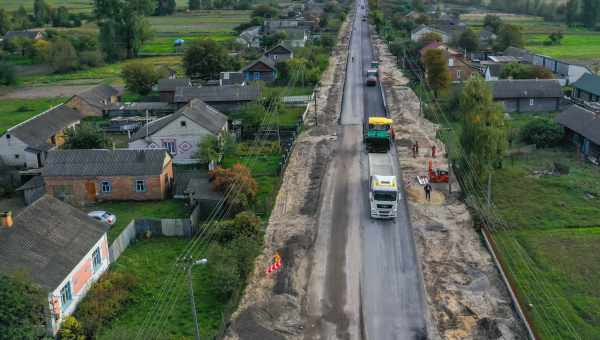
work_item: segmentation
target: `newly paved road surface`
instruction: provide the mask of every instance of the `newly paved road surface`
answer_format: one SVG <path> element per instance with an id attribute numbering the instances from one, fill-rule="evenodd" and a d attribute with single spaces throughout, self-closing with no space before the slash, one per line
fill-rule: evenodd
<path id="1" fill-rule="evenodd" d="M 336 153 L 324 182 L 319 219 L 319 232 L 315 246 L 314 262 L 308 289 L 308 320 L 305 335 L 305 339 L 358 339 L 379 340 L 398 339 L 402 340 L 425 339 L 424 302 L 420 275 L 416 257 L 415 247 L 404 198 L 400 201 L 399 216 L 394 220 L 374 220 L 370 218 L 368 196 L 368 156 L 362 143 L 362 126 L 364 119 L 370 115 L 384 115 L 383 102 L 378 87 L 365 87 L 366 70 L 373 58 L 367 23 L 360 20 L 366 11 L 360 7 L 367 2 L 363 0 L 357 2 L 357 10 L 350 47 L 351 58 L 348 66 Z M 396 161 L 394 165 L 399 179 L 399 166 Z"/>

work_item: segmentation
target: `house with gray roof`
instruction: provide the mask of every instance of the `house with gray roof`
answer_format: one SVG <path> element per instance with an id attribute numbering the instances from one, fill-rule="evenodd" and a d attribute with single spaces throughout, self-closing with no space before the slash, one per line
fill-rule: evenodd
<path id="1" fill-rule="evenodd" d="M 492 81 L 499 80 L 503 70 L 505 66 L 505 64 L 497 63 L 491 63 L 489 64 L 485 64 L 483 70 L 484 77 L 486 81 Z"/>
<path id="2" fill-rule="evenodd" d="M 554 118 L 557 123 L 565 128 L 565 139 L 576 146 L 579 152 L 590 159 L 599 166 L 600 148 L 600 113 L 592 111 L 577 105 L 571 105 Z"/>
<path id="3" fill-rule="evenodd" d="M 552 79 L 537 79 L 535 80 L 499 80 L 487 82 L 491 85 L 494 100 L 503 103 L 506 112 L 549 112 L 558 111 L 560 107 L 560 102 L 563 95 L 562 89 L 558 80 Z"/>
<path id="4" fill-rule="evenodd" d="M 584 74 L 581 78 L 572 84 L 573 90 L 572 97 L 580 100 L 592 102 L 600 102 L 600 76 L 595 75 L 591 74 Z"/>
<path id="5" fill-rule="evenodd" d="M 3 41 L 8 41 L 15 38 L 22 38 L 32 40 L 34 41 L 39 40 L 44 38 L 44 32 L 45 31 L 37 29 L 39 30 L 30 30 L 12 31 L 8 31 L 3 37 Z"/>
<path id="6" fill-rule="evenodd" d="M 245 82 L 243 73 L 238 71 L 232 72 L 233 71 L 229 71 L 227 72 L 220 72 L 219 84 L 220 86 L 227 85 L 238 85 L 242 86 L 245 85 Z"/>
<path id="7" fill-rule="evenodd" d="M 165 79 L 161 79 L 158 81 L 157 88 L 159 92 L 160 96 L 160 101 L 163 102 L 172 103 L 176 88 L 179 87 L 192 87 L 191 78 L 181 78 L 171 79 L 167 78 Z"/>
<path id="8" fill-rule="evenodd" d="M 261 26 L 255 26 L 247 29 L 240 33 L 240 36 L 236 39 L 236 43 L 249 47 L 256 48 L 260 48 L 261 34 Z"/>
<path id="9" fill-rule="evenodd" d="M 256 81 L 258 80 L 266 82 L 272 82 L 276 80 L 277 76 L 277 70 L 275 66 L 275 60 L 262 56 L 261 58 L 250 63 L 244 67 L 241 71 L 244 75 L 244 79 L 247 81 Z"/>
<path id="10" fill-rule="evenodd" d="M 265 52 L 264 56 L 271 59 L 276 63 L 286 61 L 293 58 L 293 49 L 284 43 L 279 43 L 272 48 Z"/>
<path id="11" fill-rule="evenodd" d="M 258 99 L 261 92 L 260 87 L 256 85 L 224 85 L 220 86 L 188 87 L 177 88 L 174 99 L 175 103 L 180 107 L 188 103 L 193 99 L 198 99 L 204 102 L 222 112 L 227 113 L 239 110 L 242 106 Z"/>
<path id="12" fill-rule="evenodd" d="M 12 224 L 7 221 L 0 227 L 0 272 L 10 276 L 18 273 L 27 275 L 35 285 L 42 290 L 47 298 L 47 322 L 49 335 L 55 335 L 66 317 L 72 314 L 91 287 L 107 269 L 110 261 L 107 234 L 109 226 L 89 217 L 86 213 L 46 194 L 14 216 Z"/>
<path id="13" fill-rule="evenodd" d="M 63 144 L 65 131 L 76 126 L 84 116 L 82 113 L 63 104 L 60 104 L 10 128 L 6 132 L 0 136 L 0 158 L 4 164 L 9 166 L 28 169 L 42 167 L 44 163 L 46 152 Z"/>
<path id="14" fill-rule="evenodd" d="M 90 203 L 105 201 L 123 201 L 162 200 L 168 197 L 174 181 L 172 165 L 172 158 L 166 149 L 161 147 L 154 149 L 116 149 L 56 150 L 48 152 L 46 164 L 42 171 L 45 187 L 47 193 L 77 206 L 83 206 Z"/>
<path id="15" fill-rule="evenodd" d="M 68 100 L 65 104 L 68 106 L 77 110 L 87 117 L 92 116 L 102 117 L 105 113 L 106 109 L 112 105 L 120 101 L 121 97 L 121 91 L 114 87 L 104 84 L 100 84 L 75 95 Z"/>
<path id="16" fill-rule="evenodd" d="M 199 143 L 208 135 L 214 136 L 218 138 L 228 131 L 228 118 L 216 109 L 202 101 L 198 99 L 192 99 L 188 103 L 173 114 L 154 121 L 139 129 L 132 137 L 129 143 L 129 149 L 135 150 L 142 149 L 164 148 L 168 150 L 173 159 L 174 163 L 181 164 L 197 163 L 201 161 L 197 156 Z"/>

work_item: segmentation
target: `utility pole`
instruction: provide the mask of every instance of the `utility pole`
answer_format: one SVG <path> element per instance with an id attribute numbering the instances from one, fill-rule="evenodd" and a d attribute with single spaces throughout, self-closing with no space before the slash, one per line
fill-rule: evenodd
<path id="1" fill-rule="evenodd" d="M 449 138 L 447 138 L 446 147 L 447 152 L 448 172 L 448 190 L 449 196 L 452 192 L 452 168 L 450 152 L 450 143 Z"/>
<path id="2" fill-rule="evenodd" d="M 315 88 L 313 96 L 314 98 L 315 117 L 315 126 L 318 126 L 318 116 L 317 99 L 319 91 L 318 85 L 319 87 L 319 83 L 318 82 Z"/>
<path id="3" fill-rule="evenodd" d="M 488 175 L 488 180 L 487 197 L 487 201 L 488 207 L 491 207 L 491 191 L 492 179 L 492 175 L 491 171 Z"/>
<path id="4" fill-rule="evenodd" d="M 200 340 L 200 330 L 196 307 L 195 302 L 193 287 L 192 276 L 192 267 L 195 265 L 204 265 L 209 261 L 206 259 L 202 259 L 194 261 L 190 257 L 190 262 L 188 265 L 187 272 L 188 284 L 190 303 L 192 308 L 192 312 L 195 326 L 195 340 Z"/>

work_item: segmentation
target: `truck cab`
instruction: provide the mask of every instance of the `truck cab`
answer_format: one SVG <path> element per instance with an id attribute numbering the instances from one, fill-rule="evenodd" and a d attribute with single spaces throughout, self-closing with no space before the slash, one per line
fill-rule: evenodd
<path id="1" fill-rule="evenodd" d="M 371 215 L 372 218 L 395 218 L 397 215 L 397 210 L 399 195 L 395 176 L 388 176 L 372 175 L 370 182 L 370 194 L 369 192 Z"/>
<path id="2" fill-rule="evenodd" d="M 369 68 L 367 71 L 366 85 L 369 86 L 376 86 L 377 84 L 378 77 L 377 76 L 377 69 L 373 69 Z"/>
<path id="3" fill-rule="evenodd" d="M 366 147 L 368 153 L 386 153 L 390 150 L 392 142 L 395 138 L 392 126 L 393 121 L 386 117 L 369 117 L 364 128 L 364 140 Z"/>

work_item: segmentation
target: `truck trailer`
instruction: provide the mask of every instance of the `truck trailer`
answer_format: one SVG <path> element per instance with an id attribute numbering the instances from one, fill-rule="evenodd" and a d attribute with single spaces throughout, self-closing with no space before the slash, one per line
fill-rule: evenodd
<path id="1" fill-rule="evenodd" d="M 397 215 L 398 203 L 400 196 L 397 179 L 395 175 L 392 158 L 389 153 L 368 153 L 369 163 L 369 190 L 370 212 L 372 218 L 383 219 L 394 219 Z"/>

